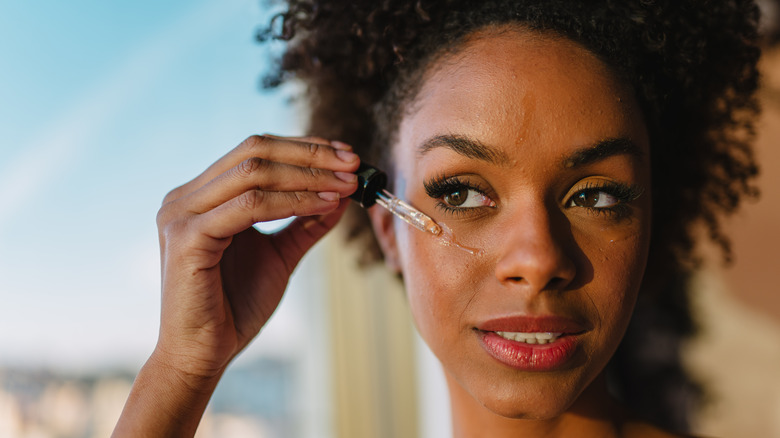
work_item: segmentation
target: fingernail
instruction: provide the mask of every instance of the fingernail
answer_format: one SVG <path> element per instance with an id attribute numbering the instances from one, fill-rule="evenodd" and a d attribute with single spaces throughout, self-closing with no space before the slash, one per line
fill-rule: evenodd
<path id="1" fill-rule="evenodd" d="M 343 142 L 337 141 L 331 141 L 330 143 L 333 148 L 339 150 L 352 151 L 352 147 L 349 145 Z"/>
<path id="2" fill-rule="evenodd" d="M 336 150 L 336 154 L 339 159 L 345 162 L 352 162 L 358 159 L 357 155 L 352 152 L 345 150 Z"/>
<path id="3" fill-rule="evenodd" d="M 341 198 L 340 197 L 339 193 L 335 192 L 318 192 L 317 195 L 322 199 L 326 201 L 331 202 L 337 201 Z"/>
<path id="4" fill-rule="evenodd" d="M 353 183 L 357 181 L 357 175 L 353 173 L 336 171 L 335 170 L 334 174 L 337 178 L 347 183 Z"/>

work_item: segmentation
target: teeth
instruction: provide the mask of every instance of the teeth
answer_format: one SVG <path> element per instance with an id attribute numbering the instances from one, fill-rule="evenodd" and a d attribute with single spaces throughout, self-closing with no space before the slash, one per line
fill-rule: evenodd
<path id="1" fill-rule="evenodd" d="M 534 333 L 512 332 L 505 332 L 497 331 L 496 334 L 506 339 L 530 344 L 544 344 L 553 342 L 563 334 L 561 333 L 544 332 Z"/>

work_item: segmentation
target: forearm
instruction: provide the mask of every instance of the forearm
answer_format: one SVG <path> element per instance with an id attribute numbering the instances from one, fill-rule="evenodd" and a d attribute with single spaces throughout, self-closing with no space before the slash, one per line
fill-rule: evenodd
<path id="1" fill-rule="evenodd" d="M 141 370 L 136 378 L 129 396 L 113 434 L 112 438 L 131 437 L 190 437 L 194 435 L 209 400 L 218 383 L 221 374 L 208 378 L 197 378 L 185 375 L 171 367 L 153 354 Z"/>
<path id="2" fill-rule="evenodd" d="M 182 437 L 193 436 L 214 390 L 226 366 L 256 335 L 279 304 L 293 268 L 303 256 L 326 232 L 334 227 L 348 205 L 347 197 L 356 190 L 359 159 L 346 144 L 314 138 L 286 138 L 271 136 L 252 136 L 204 171 L 201 175 L 167 194 L 157 216 L 163 273 L 161 325 L 158 346 L 137 377 L 113 435 L 117 437 Z M 260 234 L 251 228 L 254 223 L 293 216 L 299 217 L 281 232 L 271 235 Z"/>

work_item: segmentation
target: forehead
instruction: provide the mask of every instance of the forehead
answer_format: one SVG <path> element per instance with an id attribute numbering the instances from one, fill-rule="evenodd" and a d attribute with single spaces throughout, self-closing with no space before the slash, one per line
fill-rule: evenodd
<path id="1" fill-rule="evenodd" d="M 531 146 L 546 147 L 553 145 L 577 147 L 610 137 L 625 137 L 643 143 L 644 126 L 640 112 L 630 89 L 622 84 L 604 63 L 593 54 L 578 44 L 562 37 L 514 28 L 506 28 L 477 32 L 455 52 L 443 56 L 430 67 L 417 94 L 401 122 L 398 139 L 403 145 L 394 155 L 406 154 L 404 145 L 419 144 L 434 133 L 439 135 L 456 134 L 478 139 L 484 143 L 504 146 L 510 155 Z"/>

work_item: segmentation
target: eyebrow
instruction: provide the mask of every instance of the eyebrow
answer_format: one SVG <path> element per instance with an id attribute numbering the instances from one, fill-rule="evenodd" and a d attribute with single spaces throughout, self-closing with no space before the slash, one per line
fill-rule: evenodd
<path id="1" fill-rule="evenodd" d="M 634 142 L 626 138 L 609 138 L 600 141 L 594 144 L 575 151 L 563 159 L 563 168 L 572 168 L 594 163 L 616 155 L 626 154 L 634 156 L 640 159 L 644 159 L 644 153 Z"/>
<path id="2" fill-rule="evenodd" d="M 508 165 L 511 161 L 508 155 L 502 150 L 490 147 L 474 139 L 460 135 L 438 135 L 423 142 L 418 149 L 419 154 L 423 155 L 434 149 L 442 147 L 450 149 L 466 157 L 480 160 L 497 165 Z M 645 154 L 632 140 L 621 138 L 608 138 L 577 150 L 565 157 L 562 162 L 562 168 L 573 168 L 597 162 L 616 155 L 627 154 L 643 159 Z"/>
<path id="3" fill-rule="evenodd" d="M 485 161 L 492 164 L 501 165 L 506 165 L 511 162 L 506 153 L 498 149 L 485 145 L 477 140 L 465 136 L 457 135 L 440 135 L 431 138 L 422 143 L 418 149 L 419 154 L 423 155 L 434 149 L 442 147 L 448 148 L 466 157 Z"/>

